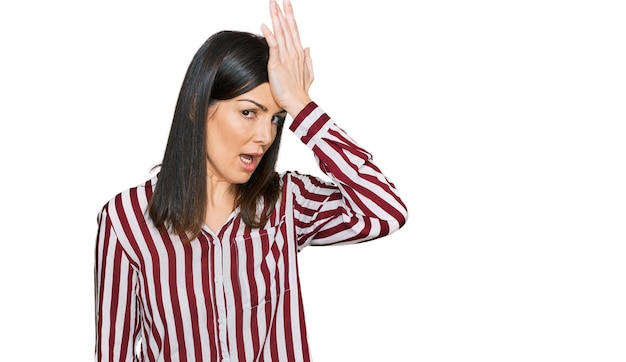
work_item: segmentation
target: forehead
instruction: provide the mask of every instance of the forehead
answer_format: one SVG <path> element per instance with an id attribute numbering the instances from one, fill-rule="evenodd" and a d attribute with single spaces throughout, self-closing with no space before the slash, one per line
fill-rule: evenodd
<path id="1" fill-rule="evenodd" d="M 277 113 L 282 110 L 275 101 L 273 97 L 269 83 L 265 82 L 267 83 L 263 83 L 249 91 L 238 96 L 230 100 L 231 101 L 240 104 L 256 104 L 260 108 L 265 111 L 271 113 Z"/>

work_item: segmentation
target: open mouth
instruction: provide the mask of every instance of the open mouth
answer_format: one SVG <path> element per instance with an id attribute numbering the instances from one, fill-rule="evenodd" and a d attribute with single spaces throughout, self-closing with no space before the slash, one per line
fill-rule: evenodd
<path id="1" fill-rule="evenodd" d="M 262 155 L 246 154 L 240 154 L 239 159 L 240 157 L 241 164 L 243 168 L 246 172 L 253 172 L 257 166 L 260 159 L 261 159 Z"/>
<path id="2" fill-rule="evenodd" d="M 252 164 L 253 160 L 253 156 L 245 154 L 241 154 L 240 157 L 241 161 L 246 164 Z"/>

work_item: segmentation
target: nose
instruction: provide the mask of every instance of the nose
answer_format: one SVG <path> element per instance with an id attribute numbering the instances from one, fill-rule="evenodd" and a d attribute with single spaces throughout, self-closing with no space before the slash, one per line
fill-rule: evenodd
<path id="1" fill-rule="evenodd" d="M 274 139 L 275 135 L 275 127 L 272 123 L 271 118 L 268 119 L 258 120 L 255 135 L 255 140 L 256 142 L 264 145 L 268 145 L 272 143 Z"/>

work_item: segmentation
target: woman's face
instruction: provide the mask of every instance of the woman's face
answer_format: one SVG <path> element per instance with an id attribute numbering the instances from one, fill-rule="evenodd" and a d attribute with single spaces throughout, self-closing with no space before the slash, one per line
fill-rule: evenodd
<path id="1" fill-rule="evenodd" d="M 219 101 L 210 107 L 206 121 L 207 169 L 209 181 L 223 181 L 233 184 L 241 184 L 247 182 L 258 165 L 261 159 L 273 142 L 276 136 L 278 124 L 284 120 L 286 112 L 278 106 L 274 100 L 268 83 L 263 83 L 250 91 L 232 99 Z"/>

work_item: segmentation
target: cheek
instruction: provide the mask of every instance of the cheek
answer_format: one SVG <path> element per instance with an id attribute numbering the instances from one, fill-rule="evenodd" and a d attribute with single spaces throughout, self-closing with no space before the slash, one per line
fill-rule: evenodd
<path id="1" fill-rule="evenodd" d="M 278 126 L 272 128 L 272 144 L 274 140 L 276 140 L 277 137 L 279 133 L 279 129 Z"/>
<path id="2" fill-rule="evenodd" d="M 224 143 L 224 136 L 219 126 L 208 126 L 207 129 L 205 139 L 207 156 L 211 158 L 220 157 L 220 153 L 223 152 L 225 147 L 228 146 L 228 143 Z"/>
<path id="3" fill-rule="evenodd" d="M 279 133 L 279 128 L 275 129 L 273 133 L 272 144 L 279 138 L 282 133 L 282 131 L 285 129 L 281 129 Z"/>
<path id="4" fill-rule="evenodd" d="M 230 123 L 222 119 L 221 121 L 212 120 L 207 124 L 206 133 L 207 146 L 211 145 L 211 143 L 216 144 L 221 144 L 225 143 L 227 145 L 229 144 L 223 140 L 232 140 L 237 137 L 234 127 L 232 127 Z"/>

